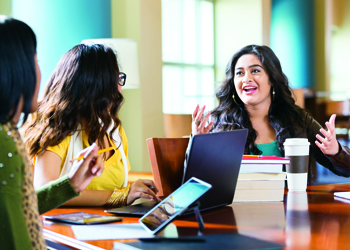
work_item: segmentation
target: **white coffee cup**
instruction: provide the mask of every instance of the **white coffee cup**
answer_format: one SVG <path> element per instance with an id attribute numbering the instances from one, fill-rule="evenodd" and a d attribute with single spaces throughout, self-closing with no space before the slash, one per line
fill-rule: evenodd
<path id="1" fill-rule="evenodd" d="M 290 158 L 290 165 L 286 165 L 287 179 L 288 189 L 291 191 L 305 191 L 307 186 L 307 180 L 309 160 L 309 148 L 310 144 L 306 138 L 290 138 L 285 140 L 284 144 L 285 156 L 286 158 Z"/>

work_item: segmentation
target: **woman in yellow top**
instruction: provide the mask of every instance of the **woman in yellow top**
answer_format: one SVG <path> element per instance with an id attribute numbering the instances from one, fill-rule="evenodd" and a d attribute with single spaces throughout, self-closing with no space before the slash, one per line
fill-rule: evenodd
<path id="1" fill-rule="evenodd" d="M 102 154 L 105 165 L 105 170 L 99 178 L 94 178 L 80 196 L 69 201 L 64 205 L 75 206 L 99 206 L 103 205 L 114 206 L 129 205 L 140 197 L 153 199 L 159 201 L 156 194 L 158 191 L 153 181 L 149 180 L 139 180 L 132 184 L 128 184 L 128 172 L 130 168 L 128 157 L 128 142 L 120 121 L 118 117 L 118 113 L 123 101 L 121 90 L 126 81 L 126 75 L 120 72 L 116 55 L 112 49 L 99 44 L 89 45 L 81 44 L 74 47 L 63 55 L 48 81 L 43 98 L 39 103 L 38 110 L 24 127 L 24 136 L 26 145 L 35 165 L 34 182 L 35 189 L 68 173 L 71 167 L 71 161 L 76 157 L 78 152 L 95 142 L 102 149 L 110 147 L 115 148 Z"/>

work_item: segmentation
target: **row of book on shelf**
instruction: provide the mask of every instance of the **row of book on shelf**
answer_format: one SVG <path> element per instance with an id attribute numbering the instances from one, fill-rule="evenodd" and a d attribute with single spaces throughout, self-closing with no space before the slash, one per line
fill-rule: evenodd
<path id="1" fill-rule="evenodd" d="M 290 159 L 282 157 L 272 156 L 254 157 L 244 156 L 242 160 L 234 197 L 233 202 L 268 202 L 283 201 L 286 176 L 286 172 L 283 172 L 283 165 L 286 164 L 286 165 L 290 164 Z"/>

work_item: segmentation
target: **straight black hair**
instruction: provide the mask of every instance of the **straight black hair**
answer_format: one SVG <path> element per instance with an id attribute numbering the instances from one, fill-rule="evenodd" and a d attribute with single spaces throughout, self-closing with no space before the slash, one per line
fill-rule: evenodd
<path id="1" fill-rule="evenodd" d="M 35 35 L 33 31 L 28 25 L 23 22 L 6 16 L 0 15 L 0 123 L 4 124 L 12 119 L 16 112 L 21 96 L 23 99 L 23 107 L 22 111 L 24 114 L 23 122 L 25 122 L 30 112 L 32 100 L 36 85 L 36 75 L 34 57 L 36 53 L 36 48 L 37 44 Z"/>

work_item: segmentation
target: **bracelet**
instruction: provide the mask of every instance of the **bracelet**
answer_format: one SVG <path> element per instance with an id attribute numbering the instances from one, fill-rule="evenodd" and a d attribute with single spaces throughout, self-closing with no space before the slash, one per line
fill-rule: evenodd
<path id="1" fill-rule="evenodd" d="M 105 205 L 105 206 L 112 207 L 117 207 L 126 206 L 127 202 L 127 198 L 130 190 L 130 182 L 126 187 L 122 188 L 115 188 L 112 194 L 107 201 Z"/>

